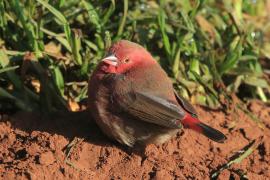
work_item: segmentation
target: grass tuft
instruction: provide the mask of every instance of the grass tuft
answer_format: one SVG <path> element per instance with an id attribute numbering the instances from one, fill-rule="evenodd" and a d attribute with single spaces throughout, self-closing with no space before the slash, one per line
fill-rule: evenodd
<path id="1" fill-rule="evenodd" d="M 99 61 L 104 55 L 105 50 L 113 42 L 120 39 L 127 39 L 141 44 L 147 48 L 159 62 L 172 79 L 177 90 L 185 97 L 190 99 L 195 103 L 215 108 L 222 105 L 220 98 L 235 94 L 242 100 L 255 98 L 269 103 L 270 93 L 269 77 L 270 21 L 269 0 L 253 1 L 236 1 L 190 0 L 176 1 L 169 0 L 151 1 L 140 0 L 136 1 L 123 0 L 122 4 L 112 0 L 95 1 L 83 0 L 64 0 L 56 1 L 36 0 L 2 0 L 0 6 L 0 100 L 8 100 L 16 108 L 29 111 L 40 110 L 46 112 L 69 109 L 69 102 L 73 102 L 83 106 L 87 97 L 87 81 Z"/>

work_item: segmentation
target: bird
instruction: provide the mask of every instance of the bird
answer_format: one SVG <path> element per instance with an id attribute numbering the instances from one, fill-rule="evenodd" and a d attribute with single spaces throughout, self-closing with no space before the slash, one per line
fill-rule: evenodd
<path id="1" fill-rule="evenodd" d="M 92 116 L 100 129 L 110 138 L 129 147 L 137 145 L 162 144 L 174 136 L 183 128 L 191 129 L 204 135 L 215 142 L 222 143 L 227 139 L 223 133 L 207 125 L 199 120 L 196 110 L 190 103 L 175 91 L 171 80 L 159 64 L 145 48 L 138 44 L 127 40 L 119 40 L 111 45 L 107 50 L 105 57 L 99 63 L 89 79 L 88 86 L 88 108 Z"/>

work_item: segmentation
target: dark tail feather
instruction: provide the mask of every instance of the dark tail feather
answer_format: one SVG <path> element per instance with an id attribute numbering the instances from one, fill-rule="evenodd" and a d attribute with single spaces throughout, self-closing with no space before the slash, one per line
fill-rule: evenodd
<path id="1" fill-rule="evenodd" d="M 219 131 L 199 121 L 197 118 L 193 117 L 189 114 L 187 114 L 186 119 L 185 117 L 182 121 L 182 125 L 183 124 L 185 128 L 189 128 L 204 135 L 210 139 L 216 142 L 221 143 L 222 143 L 227 139 L 225 135 Z"/>
<path id="2" fill-rule="evenodd" d="M 227 139 L 225 135 L 219 131 L 205 124 L 200 122 L 201 123 L 196 124 L 202 128 L 202 129 L 201 133 L 210 139 L 219 143 L 222 143 Z"/>

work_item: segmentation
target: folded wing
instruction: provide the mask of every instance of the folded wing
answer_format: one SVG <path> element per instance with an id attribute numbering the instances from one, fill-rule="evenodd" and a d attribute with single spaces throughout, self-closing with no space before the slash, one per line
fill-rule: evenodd
<path id="1" fill-rule="evenodd" d="M 123 110 L 130 115 L 140 120 L 166 127 L 173 128 L 180 128 L 181 124 L 179 120 L 183 118 L 185 115 L 185 111 L 178 105 L 170 101 L 160 97 L 144 92 L 132 92 L 134 93 L 129 93 L 122 95 L 121 100 L 118 99 L 118 103 Z"/>

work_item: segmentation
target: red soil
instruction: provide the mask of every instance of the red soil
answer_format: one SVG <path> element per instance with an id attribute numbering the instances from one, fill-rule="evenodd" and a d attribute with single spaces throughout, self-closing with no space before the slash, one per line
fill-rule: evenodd
<path id="1" fill-rule="evenodd" d="M 0 179 L 155 179 L 210 179 L 211 175 L 220 167 L 228 162 L 230 158 L 247 145 L 254 139 L 259 140 L 259 137 L 263 136 L 262 141 L 254 143 L 259 144 L 251 154 L 239 163 L 235 163 L 230 167 L 222 171 L 217 179 L 227 179 L 232 178 L 239 179 L 242 174 L 246 174 L 249 179 L 270 179 L 270 108 L 259 102 L 254 101 L 249 106 L 252 112 L 262 119 L 265 127 L 262 129 L 244 113 L 240 112 L 227 115 L 220 111 L 211 110 L 201 107 L 197 107 L 200 118 L 205 122 L 220 130 L 227 135 L 228 139 L 224 144 L 215 143 L 192 131 L 188 130 L 181 132 L 175 137 L 161 146 L 149 145 L 145 150 L 139 149 L 129 149 L 121 145 L 111 141 L 103 135 L 96 125 L 89 118 L 87 113 L 79 113 L 59 114 L 52 117 L 43 118 L 36 114 L 25 113 L 21 112 L 9 118 L 1 116 L 0 123 Z"/>

